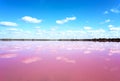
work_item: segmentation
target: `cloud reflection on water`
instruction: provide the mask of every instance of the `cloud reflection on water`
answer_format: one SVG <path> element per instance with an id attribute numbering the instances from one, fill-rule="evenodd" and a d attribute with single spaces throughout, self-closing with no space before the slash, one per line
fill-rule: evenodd
<path id="1" fill-rule="evenodd" d="M 13 58 L 17 56 L 17 54 L 0 54 L 0 58 Z"/>
<path id="2" fill-rule="evenodd" d="M 63 62 L 70 63 L 76 63 L 76 61 L 65 57 L 61 57 L 60 56 L 56 57 L 56 60 L 65 61 Z"/>
<path id="3" fill-rule="evenodd" d="M 1 78 L 0 79 L 2 81 L 7 81 L 5 77 L 9 78 L 7 79 L 12 79 L 12 81 L 15 81 L 19 79 L 20 76 L 21 80 L 25 81 L 29 80 L 30 81 L 48 80 L 53 81 L 99 81 L 104 81 L 103 78 L 107 81 L 119 81 L 120 79 L 120 53 L 120 43 L 116 43 L 92 42 L 60 42 L 56 41 L 52 42 L 53 41 L 45 42 L 47 41 L 36 42 L 38 41 L 34 42 L 28 41 L 30 42 L 4 42 L 0 43 L 0 75 L 5 76 Z M 6 58 L 17 58 L 10 61 L 12 59 L 6 60 Z M 43 78 L 43 76 L 49 78 Z"/>
<path id="4" fill-rule="evenodd" d="M 38 57 L 30 57 L 32 58 L 27 58 L 23 60 L 22 59 L 22 63 L 28 64 L 39 61 L 42 59 Z"/>

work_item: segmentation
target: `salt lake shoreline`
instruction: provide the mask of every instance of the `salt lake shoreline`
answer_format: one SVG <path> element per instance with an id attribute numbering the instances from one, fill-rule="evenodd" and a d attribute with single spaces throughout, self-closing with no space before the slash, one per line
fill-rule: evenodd
<path id="1" fill-rule="evenodd" d="M 94 38 L 92 39 L 0 39 L 0 41 L 88 41 L 101 42 L 120 42 L 120 38 Z"/>

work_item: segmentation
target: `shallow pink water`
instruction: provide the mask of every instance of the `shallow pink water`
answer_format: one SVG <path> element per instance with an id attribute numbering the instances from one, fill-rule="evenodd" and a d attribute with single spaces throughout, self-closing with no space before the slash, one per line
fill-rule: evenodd
<path id="1" fill-rule="evenodd" d="M 0 81 L 120 81 L 120 43 L 114 43 L 90 42 L 61 42 L 63 41 L 57 42 L 48 41 L 38 42 L 32 42 L 28 41 L 30 42 L 0 42 Z"/>

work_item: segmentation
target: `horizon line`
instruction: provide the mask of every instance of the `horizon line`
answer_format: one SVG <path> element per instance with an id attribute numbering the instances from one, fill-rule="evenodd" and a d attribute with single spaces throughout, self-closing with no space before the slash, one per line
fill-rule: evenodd
<path id="1" fill-rule="evenodd" d="M 7 38 L 3 38 L 1 39 L 0 40 L 1 41 L 88 41 L 101 42 L 120 42 L 120 38 L 93 38 L 89 39 L 91 38 L 87 39 L 19 39 Z"/>

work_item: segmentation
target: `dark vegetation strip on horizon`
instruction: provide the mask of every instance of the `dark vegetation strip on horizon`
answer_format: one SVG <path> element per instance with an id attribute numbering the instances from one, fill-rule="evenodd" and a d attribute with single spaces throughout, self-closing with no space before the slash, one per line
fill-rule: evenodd
<path id="1" fill-rule="evenodd" d="M 0 41 L 93 41 L 98 42 L 96 41 L 101 42 L 120 42 L 120 38 L 94 38 L 92 39 L 0 39 Z"/>

